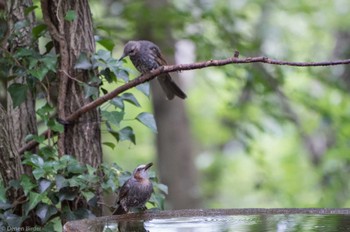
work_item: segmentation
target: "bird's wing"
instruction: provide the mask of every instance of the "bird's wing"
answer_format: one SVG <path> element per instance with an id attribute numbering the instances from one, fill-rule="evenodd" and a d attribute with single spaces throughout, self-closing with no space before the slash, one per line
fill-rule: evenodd
<path id="1" fill-rule="evenodd" d="M 122 186 L 119 192 L 118 197 L 118 199 L 119 197 L 118 202 L 127 195 L 130 189 L 130 182 L 128 179 Z"/>
<path id="2" fill-rule="evenodd" d="M 153 51 L 156 57 L 155 58 L 158 64 L 163 65 L 167 65 L 167 64 L 166 60 L 165 60 L 160 52 L 160 50 L 156 47 L 152 47 L 150 48 L 152 51 L 152 53 Z"/>

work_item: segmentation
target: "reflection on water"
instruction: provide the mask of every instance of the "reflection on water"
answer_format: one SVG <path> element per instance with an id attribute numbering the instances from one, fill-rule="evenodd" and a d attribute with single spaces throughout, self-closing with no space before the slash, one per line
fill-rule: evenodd
<path id="1" fill-rule="evenodd" d="M 181 217 L 166 219 L 154 219 L 147 221 L 136 221 L 120 222 L 117 224 L 113 224 L 105 225 L 104 230 L 105 232 L 110 231 L 128 231 L 142 232 L 146 231 L 153 232 L 267 232 L 271 231 L 282 232 L 302 232 L 306 231 L 319 232 L 343 232 L 350 231 L 350 215 L 305 215 L 299 214 L 277 215 L 268 215 L 245 215 L 225 216 L 203 217 Z"/>

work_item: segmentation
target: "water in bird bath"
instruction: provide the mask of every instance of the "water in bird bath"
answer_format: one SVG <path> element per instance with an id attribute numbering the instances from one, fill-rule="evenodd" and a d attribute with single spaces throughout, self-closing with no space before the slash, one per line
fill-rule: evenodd
<path id="1" fill-rule="evenodd" d="M 272 231 L 281 232 L 302 232 L 306 231 L 319 232 L 343 232 L 350 231 L 350 209 L 237 209 L 233 210 L 202 210 L 182 211 L 165 211 L 126 215 L 118 217 L 106 217 L 102 220 L 100 219 L 88 220 L 83 223 L 77 224 L 72 223 L 65 228 L 65 231 L 95 231 L 101 231 L 105 232 L 118 231 L 122 232 L 126 231 L 143 232 L 220 232 L 268 232 Z"/>
<path id="2" fill-rule="evenodd" d="M 252 232 L 268 232 L 272 231 L 281 232 L 298 232 L 309 231 L 332 232 L 330 231 L 341 232 L 350 231 L 350 215 L 262 215 L 240 215 L 238 216 L 226 216 L 204 217 L 182 217 L 166 219 L 154 219 L 146 221 L 137 221 L 125 223 L 125 222 L 107 225 L 106 226 L 104 231 L 134 231 L 165 232 L 243 232 L 247 231 Z"/>

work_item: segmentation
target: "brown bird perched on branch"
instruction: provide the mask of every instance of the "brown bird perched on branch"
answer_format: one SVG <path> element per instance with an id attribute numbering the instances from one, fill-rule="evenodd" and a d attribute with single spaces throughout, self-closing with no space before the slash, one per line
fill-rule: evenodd
<path id="1" fill-rule="evenodd" d="M 113 215 L 127 213 L 130 209 L 134 208 L 138 208 L 145 209 L 145 204 L 150 198 L 153 191 L 153 186 L 148 176 L 148 169 L 154 164 L 149 163 L 147 164 L 138 166 L 133 172 L 132 176 L 124 183 L 119 192 L 119 196 L 117 204 L 119 204 L 118 208 L 114 211 Z"/>
<path id="2" fill-rule="evenodd" d="M 153 43 L 149 41 L 143 40 L 138 41 L 130 41 L 125 44 L 123 54 L 119 60 L 122 60 L 124 57 L 129 56 L 132 62 L 138 71 L 144 74 L 148 72 L 161 66 L 167 65 L 167 63 L 163 57 L 160 50 L 158 46 Z M 187 96 L 178 86 L 172 79 L 168 73 L 164 73 L 157 77 L 159 83 L 166 95 L 168 100 L 172 99 L 176 96 L 184 100 Z"/>

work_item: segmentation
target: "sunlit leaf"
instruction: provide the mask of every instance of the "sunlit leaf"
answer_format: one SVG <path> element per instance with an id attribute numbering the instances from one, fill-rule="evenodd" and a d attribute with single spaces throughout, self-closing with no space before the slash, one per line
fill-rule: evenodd
<path id="1" fill-rule="evenodd" d="M 118 96 L 116 97 L 111 100 L 110 101 L 111 104 L 123 110 L 124 110 L 124 103 L 122 98 Z"/>
<path id="2" fill-rule="evenodd" d="M 114 143 L 110 142 L 104 142 L 103 145 L 105 145 L 111 148 L 112 149 L 114 149 L 116 145 Z"/>
<path id="3" fill-rule="evenodd" d="M 145 112 L 141 113 L 136 117 L 137 120 L 143 124 L 148 127 L 155 133 L 157 133 L 157 128 L 155 120 L 153 115 L 149 113 Z"/>
<path id="4" fill-rule="evenodd" d="M 134 132 L 132 128 L 128 126 L 129 127 L 124 127 L 123 129 L 119 130 L 119 137 L 120 141 L 128 140 L 135 144 L 136 144 L 136 138 Z"/>
<path id="5" fill-rule="evenodd" d="M 36 169 L 32 171 L 34 172 L 32 172 L 35 179 L 37 180 L 41 178 L 45 175 L 45 170 L 41 168 L 36 168 Z"/>
<path id="6" fill-rule="evenodd" d="M 102 111 L 101 113 L 104 118 L 110 123 L 111 123 L 115 125 L 119 125 L 119 124 L 124 117 L 124 112 L 122 111 L 123 112 L 113 111 Z"/>
<path id="7" fill-rule="evenodd" d="M 37 8 L 39 7 L 36 5 L 32 5 L 34 6 L 26 7 L 24 10 L 25 15 L 27 15 L 32 12 Z"/>
<path id="8" fill-rule="evenodd" d="M 52 182 L 46 179 L 41 179 L 39 182 L 39 193 L 41 193 L 45 191 L 50 187 L 51 183 Z"/>
<path id="9" fill-rule="evenodd" d="M 108 50 L 108 51 L 112 52 L 113 49 L 115 45 L 113 41 L 114 40 L 108 39 L 100 39 L 96 41 Z"/>
<path id="10" fill-rule="evenodd" d="M 66 13 L 65 17 L 64 18 L 65 20 L 70 21 L 74 21 L 76 18 L 76 12 L 73 10 L 68 10 Z"/>
<path id="11" fill-rule="evenodd" d="M 146 83 L 143 83 L 139 85 L 136 86 L 136 90 L 137 89 L 141 92 L 146 96 L 149 97 L 150 95 L 150 87 L 149 82 L 144 82 Z"/>
<path id="12" fill-rule="evenodd" d="M 121 97 L 123 100 L 128 102 L 138 107 L 140 107 L 141 106 L 135 97 L 132 93 L 124 93 Z"/>

